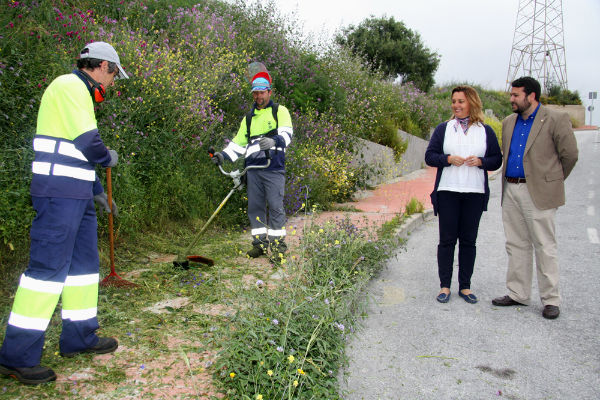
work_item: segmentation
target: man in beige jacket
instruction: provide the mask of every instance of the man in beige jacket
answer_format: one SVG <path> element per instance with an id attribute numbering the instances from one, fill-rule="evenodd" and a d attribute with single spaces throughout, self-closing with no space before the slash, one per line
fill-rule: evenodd
<path id="1" fill-rule="evenodd" d="M 506 249 L 508 256 L 507 286 L 509 295 L 493 299 L 492 303 L 497 306 L 529 305 L 531 292 L 533 251 L 535 256 L 539 292 L 543 307 L 543 318 L 556 319 L 560 314 L 559 274 L 555 228 L 555 217 L 557 208 L 565 203 L 564 181 L 572 170 L 578 160 L 578 148 L 568 114 L 550 110 L 538 103 L 541 90 L 539 82 L 530 77 L 523 77 L 512 82 L 510 98 L 512 108 L 515 113 L 504 119 L 502 132 L 503 170 L 502 215 L 506 239 Z"/>

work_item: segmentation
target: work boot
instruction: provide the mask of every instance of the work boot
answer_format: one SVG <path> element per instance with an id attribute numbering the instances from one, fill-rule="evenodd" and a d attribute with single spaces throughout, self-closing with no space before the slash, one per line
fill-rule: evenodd
<path id="1" fill-rule="evenodd" d="M 56 380 L 56 374 L 52 369 L 39 365 L 32 367 L 24 367 L 20 368 L 12 367 L 8 367 L 0 364 L 0 374 L 12 377 L 18 380 L 19 382 L 30 385 L 35 385 Z"/>
<path id="2" fill-rule="evenodd" d="M 271 251 L 270 261 L 277 265 L 281 265 L 282 262 L 285 258 L 285 252 L 287 251 L 287 247 L 286 243 L 282 240 L 278 239 L 270 243 L 270 253 Z"/>
<path id="3" fill-rule="evenodd" d="M 284 254 L 287 250 L 287 246 L 284 240 L 282 239 L 277 239 L 270 243 L 270 247 L 271 253 L 276 254 L 280 253 Z"/>
<path id="4" fill-rule="evenodd" d="M 279 266 L 283 263 L 285 259 L 285 255 L 282 253 L 271 253 L 270 258 L 269 256 L 269 261 L 275 265 L 273 266 Z"/>
<path id="5" fill-rule="evenodd" d="M 99 337 L 99 341 L 95 346 L 79 351 L 67 353 L 60 352 L 60 356 L 70 358 L 82 353 L 88 353 L 103 354 L 110 353 L 114 351 L 118 348 L 118 342 L 115 338 L 109 337 Z"/>
<path id="6" fill-rule="evenodd" d="M 251 258 L 255 258 L 259 257 L 264 254 L 265 254 L 265 252 L 263 248 L 263 245 L 254 245 L 252 249 L 249 250 L 246 254 Z"/>

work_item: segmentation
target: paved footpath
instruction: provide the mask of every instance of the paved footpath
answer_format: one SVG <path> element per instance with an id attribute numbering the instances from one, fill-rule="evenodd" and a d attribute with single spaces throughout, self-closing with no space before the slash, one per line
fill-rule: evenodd
<path id="1" fill-rule="evenodd" d="M 406 204 L 413 198 L 421 202 L 426 209 L 431 209 L 430 195 L 435 181 L 436 168 L 427 167 L 413 172 L 390 182 L 378 186 L 375 190 L 364 192 L 361 199 L 357 201 L 339 204 L 340 208 L 346 207 L 355 210 L 351 212 L 337 211 L 330 211 L 319 213 L 316 218 L 311 215 L 307 216 L 300 215 L 292 217 L 288 220 L 287 225 L 302 227 L 304 222 L 313 221 L 320 224 L 326 221 L 334 221 L 341 218 L 348 218 L 358 227 L 376 228 L 405 211 Z M 292 246 L 296 243 L 294 237 L 287 237 Z"/>
<path id="2" fill-rule="evenodd" d="M 600 272 L 600 244 L 597 236 L 600 225 L 596 212 L 600 190 L 597 162 L 600 152 L 600 132 L 592 130 L 577 133 L 580 152 L 580 161 L 567 181 L 567 204 L 559 209 L 557 216 L 562 295 L 561 316 L 553 321 L 543 319 L 536 284 L 532 290 L 532 306 L 503 308 L 492 306 L 491 299 L 505 294 L 506 258 L 500 206 L 500 178 L 490 180 L 492 194 L 488 212 L 484 213 L 479 230 L 478 251 L 472 288 L 481 301 L 471 306 L 457 296 L 455 272 L 451 302 L 442 305 L 435 300 L 439 287 L 436 263 L 436 249 L 438 237 L 437 218 L 429 217 L 411 233 L 405 249 L 401 249 L 379 276 L 371 282 L 369 314 L 358 334 L 350 339 L 346 350 L 351 362 L 341 380 L 346 400 L 371 399 L 600 399 Z M 412 173 L 412 178 L 381 186 L 372 197 L 351 205 L 378 219 L 402 206 L 392 191 L 395 185 L 425 201 L 433 186 L 434 168 Z M 412 189 L 410 181 L 423 180 L 418 184 Z"/>

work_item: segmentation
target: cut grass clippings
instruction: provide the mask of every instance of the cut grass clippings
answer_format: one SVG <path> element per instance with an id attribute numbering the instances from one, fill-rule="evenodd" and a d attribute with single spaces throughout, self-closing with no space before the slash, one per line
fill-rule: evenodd
<path id="1" fill-rule="evenodd" d="M 119 349 L 112 355 L 83 355 L 70 359 L 59 357 L 58 341 L 61 327 L 59 304 L 47 331 L 42 364 L 54 369 L 58 376 L 57 382 L 34 386 L 24 386 L 11 379 L 0 379 L 0 398 L 120 399 L 125 398 L 230 399 L 283 398 L 287 399 L 338 398 L 337 370 L 345 363 L 344 346 L 347 336 L 352 333 L 361 314 L 364 287 L 398 245 L 390 227 L 357 228 L 349 219 L 317 225 L 307 221 L 303 236 L 278 267 L 263 258 L 252 260 L 244 256 L 249 237 L 238 232 L 212 232 L 194 252 L 215 259 L 215 266 L 194 265 L 188 270 L 175 269 L 171 261 L 194 234 L 193 229 L 171 236 L 146 235 L 137 243 L 116 243 L 117 273 L 140 286 L 136 288 L 100 288 L 98 311 L 101 336 L 115 336 L 119 341 Z M 3 330 L 6 324 L 22 265 L 1 289 L 10 295 L 0 301 Z M 100 278 L 109 272 L 104 261 Z M 101 244 L 103 260 L 107 252 L 105 244 Z M 373 241 L 376 231 L 383 235 Z"/>

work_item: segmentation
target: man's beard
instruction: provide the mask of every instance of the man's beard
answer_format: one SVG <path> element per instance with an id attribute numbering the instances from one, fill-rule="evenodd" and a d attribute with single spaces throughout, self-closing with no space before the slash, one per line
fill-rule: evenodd
<path id="1" fill-rule="evenodd" d="M 527 99 L 525 99 L 523 104 L 522 105 L 523 107 L 517 103 L 512 103 L 518 107 L 512 111 L 519 114 L 521 114 L 530 108 L 531 104 Z"/>

